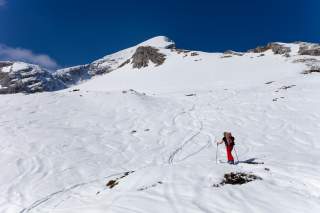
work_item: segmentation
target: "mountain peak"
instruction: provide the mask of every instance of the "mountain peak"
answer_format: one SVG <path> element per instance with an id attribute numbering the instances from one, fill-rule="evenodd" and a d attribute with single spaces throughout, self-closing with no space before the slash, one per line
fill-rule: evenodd
<path id="1" fill-rule="evenodd" d="M 138 46 L 150 46 L 158 48 L 171 48 L 175 47 L 175 42 L 168 38 L 169 37 L 163 36 L 158 36 L 151 38 L 137 45 Z"/>

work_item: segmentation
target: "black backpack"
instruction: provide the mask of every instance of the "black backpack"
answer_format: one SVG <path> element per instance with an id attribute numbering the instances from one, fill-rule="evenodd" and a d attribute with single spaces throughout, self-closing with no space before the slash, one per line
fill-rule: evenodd
<path id="1" fill-rule="evenodd" d="M 230 145 L 234 146 L 235 144 L 234 140 L 236 139 L 234 137 L 230 137 L 232 138 L 232 141 Z M 228 145 L 227 141 L 225 137 L 223 137 L 223 140 L 225 144 L 225 146 L 229 146 Z"/>

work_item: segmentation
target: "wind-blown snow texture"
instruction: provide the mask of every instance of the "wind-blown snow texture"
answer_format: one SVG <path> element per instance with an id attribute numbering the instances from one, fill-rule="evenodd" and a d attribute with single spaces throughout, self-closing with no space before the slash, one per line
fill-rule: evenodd
<path id="1" fill-rule="evenodd" d="M 0 166 L 2 173 L 0 177 L 0 212 L 12 213 L 77 213 L 128 212 L 151 213 L 239 212 L 284 213 L 320 212 L 320 142 L 320 77 L 319 73 L 301 74 L 320 60 L 320 56 L 298 55 L 300 43 L 282 45 L 290 47 L 290 56 L 275 54 L 270 48 L 262 53 L 226 54 L 168 49 L 166 39 L 159 37 L 144 45 L 156 47 L 166 56 L 165 62 L 158 66 L 152 64 L 140 69 L 133 69 L 130 62 L 105 75 L 99 76 L 71 88 L 54 92 L 29 95 L 17 94 L 0 96 Z M 254 159 L 265 164 L 216 164 L 216 141 L 221 139 L 222 131 L 232 131 L 236 139 L 236 150 L 240 161 Z M 225 185 L 217 188 L 212 186 L 221 182 L 225 173 L 242 172 L 255 174 L 263 179 L 240 185 Z M 129 59 L 137 47 L 133 47 L 100 60 L 122 58 L 120 64 Z M 222 144 L 218 149 L 218 159 L 225 160 L 225 149 Z M 105 185 L 112 179 L 115 187 L 110 188 Z"/>

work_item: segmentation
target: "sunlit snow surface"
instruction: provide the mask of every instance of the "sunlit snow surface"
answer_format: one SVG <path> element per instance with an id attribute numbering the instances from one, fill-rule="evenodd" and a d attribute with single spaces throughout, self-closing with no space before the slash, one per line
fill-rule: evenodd
<path id="1" fill-rule="evenodd" d="M 267 53 L 263 58 L 253 53 L 221 59 L 222 54 L 199 53 L 199 55 L 185 57 L 162 48 L 167 57 L 166 63 L 157 67 L 152 66 L 139 70 L 128 69 L 130 64 L 114 72 L 98 77 L 76 87 L 58 92 L 29 95 L 0 95 L 0 212 L 61 213 L 126 213 L 130 212 L 149 213 L 193 213 L 197 212 L 278 213 L 320 212 L 320 91 L 320 74 L 302 75 L 304 66 L 282 56 Z M 254 165 L 246 164 L 231 165 L 216 163 L 216 141 L 221 139 L 222 131 L 231 130 L 236 139 L 236 149 L 240 162 L 253 158 L 265 164 Z M 225 173 L 239 171 L 256 174 L 263 179 L 243 185 L 226 185 L 218 188 L 212 187 L 221 181 Z M 111 189 L 106 187 L 106 183 L 122 176 L 128 171 L 136 171 L 118 180 L 118 184 Z M 218 151 L 218 159 L 225 160 L 225 151 L 222 144 Z M 278 89 L 284 86 L 293 86 L 287 89 Z M 78 87 L 81 91 L 69 92 Z"/>

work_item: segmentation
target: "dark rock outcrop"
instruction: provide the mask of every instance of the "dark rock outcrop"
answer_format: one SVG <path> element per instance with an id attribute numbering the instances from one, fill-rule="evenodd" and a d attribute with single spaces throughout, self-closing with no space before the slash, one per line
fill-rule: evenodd
<path id="1" fill-rule="evenodd" d="M 222 186 L 226 184 L 236 185 L 240 185 L 251 182 L 251 181 L 258 180 L 262 180 L 262 178 L 257 176 L 253 174 L 249 174 L 241 172 L 237 172 L 235 173 L 232 172 L 230 173 L 225 174 L 223 180 L 218 184 L 214 184 L 213 187 L 218 187 Z"/>
<path id="2" fill-rule="evenodd" d="M 302 72 L 302 74 L 303 74 L 320 73 L 320 60 L 315 58 L 299 58 L 301 59 L 297 59 L 292 62 L 295 63 L 302 63 L 306 65 L 307 69 Z"/>
<path id="3" fill-rule="evenodd" d="M 292 62 L 295 63 L 301 63 L 310 64 L 319 63 L 320 65 L 320 60 L 319 60 L 315 58 L 299 58 L 301 59 L 297 59 Z"/>
<path id="4" fill-rule="evenodd" d="M 225 55 L 230 55 L 243 56 L 243 53 L 234 51 L 232 50 L 228 50 L 223 53 Z"/>
<path id="5" fill-rule="evenodd" d="M 200 54 L 196 52 L 191 52 L 191 54 L 189 55 L 194 56 L 198 56 Z"/>
<path id="6" fill-rule="evenodd" d="M 291 52 L 291 49 L 288 47 L 286 47 L 278 43 L 269 43 L 265 46 L 259 46 L 255 48 L 248 51 L 249 52 L 258 53 L 262 53 L 268 50 L 272 50 L 274 54 L 287 54 Z"/>
<path id="7" fill-rule="evenodd" d="M 108 59 L 104 60 L 96 61 L 90 64 L 81 65 L 62 69 L 58 70 L 54 73 L 54 76 L 59 79 L 63 82 L 68 86 L 77 84 L 82 81 L 87 80 L 93 77 L 93 76 L 100 75 L 111 72 L 114 68 L 113 68 L 108 64 L 117 63 L 113 60 L 109 60 Z M 103 67 L 100 65 L 104 63 Z"/>
<path id="8" fill-rule="evenodd" d="M 13 62 L 7 61 L 0 61 L 0 69 L 4 67 L 10 66 L 13 65 Z"/>
<path id="9" fill-rule="evenodd" d="M 66 86 L 58 79 L 53 76 L 48 70 L 44 69 L 37 65 L 29 64 L 21 62 L 0 62 L 0 94 L 23 93 L 31 93 L 47 91 L 53 91 L 65 88 Z"/>
<path id="10" fill-rule="evenodd" d="M 139 69 L 143 67 L 147 67 L 150 61 L 157 65 L 157 66 L 163 64 L 165 60 L 166 59 L 164 54 L 160 53 L 159 50 L 153 47 L 149 46 L 142 46 L 138 47 L 132 57 L 132 59 L 131 63 L 133 64 L 133 68 L 137 68 Z"/>
<path id="11" fill-rule="evenodd" d="M 175 48 L 172 48 L 171 51 L 174 52 L 175 52 L 179 54 L 186 54 L 192 51 L 188 50 Z"/>
<path id="12" fill-rule="evenodd" d="M 89 65 L 80 65 L 82 66 L 77 66 L 69 68 L 67 68 L 59 70 L 55 73 L 54 74 L 55 77 L 59 79 L 67 85 L 72 85 L 77 83 L 83 80 L 86 80 L 90 78 L 91 77 L 88 72 L 89 70 Z"/>
<path id="13" fill-rule="evenodd" d="M 171 43 L 173 44 L 170 44 L 164 47 L 166 49 L 175 49 L 176 47 L 175 43 Z M 172 42 L 174 42 L 169 39 L 167 40 Z"/>
<path id="14" fill-rule="evenodd" d="M 301 43 L 298 53 L 301 55 L 320 56 L 320 45 L 316 44 Z"/>
<path id="15" fill-rule="evenodd" d="M 316 64 L 315 66 L 311 66 L 310 69 L 303 71 L 302 74 L 307 74 L 316 73 L 320 73 L 320 65 L 317 66 Z"/>
<path id="16" fill-rule="evenodd" d="M 129 63 L 130 63 L 130 59 L 127 60 L 121 64 L 120 64 L 118 68 L 120 68 L 124 66 Z"/>

